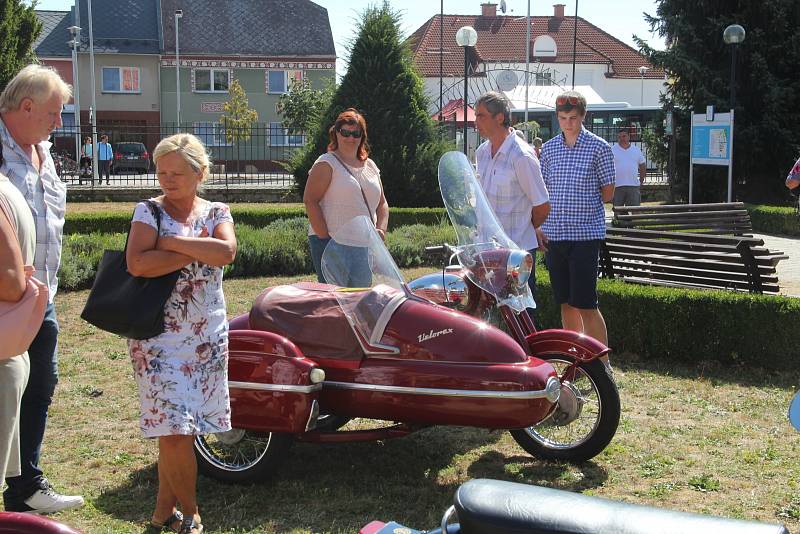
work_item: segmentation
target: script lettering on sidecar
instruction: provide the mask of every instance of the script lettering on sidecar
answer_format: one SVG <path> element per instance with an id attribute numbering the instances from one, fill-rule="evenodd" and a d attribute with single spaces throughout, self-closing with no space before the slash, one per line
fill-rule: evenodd
<path id="1" fill-rule="evenodd" d="M 453 334 L 453 329 L 451 328 L 446 329 L 435 332 L 431 330 L 427 333 L 425 333 L 418 335 L 418 341 L 421 342 L 444 335 Z"/>

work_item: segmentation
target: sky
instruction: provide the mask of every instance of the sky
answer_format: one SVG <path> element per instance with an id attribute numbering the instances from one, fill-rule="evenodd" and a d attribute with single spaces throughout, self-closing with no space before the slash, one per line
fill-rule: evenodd
<path id="1" fill-rule="evenodd" d="M 634 0 L 630 1 L 608 0 L 578 0 L 578 15 L 624 42 L 635 47 L 632 37 L 635 34 L 657 49 L 664 49 L 664 41 L 656 35 L 651 34 L 642 12 L 655 14 L 657 0 Z M 338 58 L 336 72 L 340 75 L 346 70 L 347 44 L 354 36 L 358 16 L 365 8 L 383 0 L 313 0 L 318 4 L 325 7 L 328 11 Z M 431 17 L 440 13 L 442 3 L 434 0 L 390 0 L 390 5 L 401 14 L 401 25 L 405 36 L 411 34 Z M 443 0 L 444 14 L 476 15 L 481 13 L 481 0 Z M 575 14 L 575 0 L 554 0 L 546 1 L 531 1 L 531 16 L 548 16 L 553 14 L 553 4 L 562 3 L 566 4 L 565 13 L 570 16 Z M 38 0 L 36 9 L 51 10 L 69 10 L 75 0 Z M 528 5 L 528 0 L 506 0 L 507 15 L 526 17 Z M 100 0 L 105 4 L 115 0 Z"/>

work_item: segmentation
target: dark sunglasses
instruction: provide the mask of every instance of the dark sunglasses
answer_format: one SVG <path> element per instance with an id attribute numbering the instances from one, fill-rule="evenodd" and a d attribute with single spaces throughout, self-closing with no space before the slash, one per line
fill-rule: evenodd
<path id="1" fill-rule="evenodd" d="M 362 132 L 360 129 L 354 130 L 347 130 L 339 128 L 338 131 L 344 138 L 351 137 L 358 139 L 362 137 Z"/>

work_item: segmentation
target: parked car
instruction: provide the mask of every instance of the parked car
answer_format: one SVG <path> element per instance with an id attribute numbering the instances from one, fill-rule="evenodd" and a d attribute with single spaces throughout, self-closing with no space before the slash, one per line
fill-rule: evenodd
<path id="1" fill-rule="evenodd" d="M 123 170 L 133 170 L 140 174 L 149 172 L 150 168 L 150 156 L 144 144 L 140 142 L 121 142 L 114 145 L 114 154 L 113 173 L 118 174 Z"/>

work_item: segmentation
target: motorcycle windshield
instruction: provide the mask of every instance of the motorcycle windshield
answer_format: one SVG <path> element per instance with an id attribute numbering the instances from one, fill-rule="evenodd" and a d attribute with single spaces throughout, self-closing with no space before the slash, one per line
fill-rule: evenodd
<path id="1" fill-rule="evenodd" d="M 472 165 L 463 153 L 451 151 L 441 157 L 438 168 L 439 184 L 443 200 L 458 240 L 457 257 L 460 264 L 466 269 L 468 278 L 479 287 L 495 297 L 499 305 L 506 305 L 519 312 L 526 308 L 535 308 L 535 304 L 528 284 L 509 280 L 502 252 L 507 251 L 512 255 L 526 254 L 506 234 L 497 219 L 475 175 Z"/>
<path id="2" fill-rule="evenodd" d="M 407 291 L 404 279 L 371 220 L 365 216 L 359 216 L 349 221 L 332 234 L 321 259 L 322 273 L 327 283 L 337 286 L 336 299 L 361 343 L 378 347 L 386 326 L 393 313 L 407 299 Z"/>

